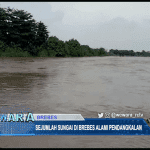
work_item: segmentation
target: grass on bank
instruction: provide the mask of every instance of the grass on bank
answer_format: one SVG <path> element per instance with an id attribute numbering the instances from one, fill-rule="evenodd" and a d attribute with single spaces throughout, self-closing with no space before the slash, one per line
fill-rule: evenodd
<path id="1" fill-rule="evenodd" d="M 22 51 L 18 48 L 15 48 L 7 47 L 5 51 L 0 51 L 0 57 L 31 57 L 31 55 L 26 51 Z"/>

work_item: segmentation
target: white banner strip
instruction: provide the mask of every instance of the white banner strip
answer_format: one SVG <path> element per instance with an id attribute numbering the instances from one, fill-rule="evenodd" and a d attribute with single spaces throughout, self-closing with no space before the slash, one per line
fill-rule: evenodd
<path id="1" fill-rule="evenodd" d="M 55 121 L 70 120 L 70 121 L 73 120 L 84 120 L 84 119 L 81 114 L 33 114 L 35 121 Z"/>

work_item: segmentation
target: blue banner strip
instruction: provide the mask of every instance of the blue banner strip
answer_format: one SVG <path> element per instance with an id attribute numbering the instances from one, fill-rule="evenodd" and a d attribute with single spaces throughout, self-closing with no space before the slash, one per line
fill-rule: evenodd
<path id="1" fill-rule="evenodd" d="M 49 121 L 19 122 L 0 122 L 0 136 L 27 136 L 48 135 L 150 135 L 150 128 L 144 119 L 140 118 L 125 118 L 119 119 L 121 118 L 115 118 L 111 119 L 111 118 L 106 119 L 100 118 L 85 118 L 85 120 L 83 121 Z"/>

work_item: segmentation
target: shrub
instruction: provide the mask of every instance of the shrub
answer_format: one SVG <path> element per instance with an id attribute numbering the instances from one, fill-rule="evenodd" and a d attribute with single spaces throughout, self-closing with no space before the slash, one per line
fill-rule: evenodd
<path id="1" fill-rule="evenodd" d="M 0 42 L 0 57 L 1 55 L 5 50 L 6 48 L 6 46 L 1 40 Z"/>
<path id="2" fill-rule="evenodd" d="M 11 47 L 7 47 L 5 50 L 5 52 L 2 52 L 1 55 L 3 57 L 28 57 L 31 55 L 26 51 L 21 51 L 23 50 L 19 47 L 15 46 Z"/>
<path id="3" fill-rule="evenodd" d="M 41 57 L 48 57 L 48 53 L 46 49 L 41 50 L 43 51 L 39 51 L 38 56 Z"/>

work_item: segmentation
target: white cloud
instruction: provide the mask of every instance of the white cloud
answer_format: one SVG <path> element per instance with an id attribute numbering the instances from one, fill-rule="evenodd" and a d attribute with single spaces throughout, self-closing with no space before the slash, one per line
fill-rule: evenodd
<path id="1" fill-rule="evenodd" d="M 81 44 L 85 44 L 90 46 L 94 48 L 103 47 L 107 49 L 115 48 L 118 49 L 132 49 L 136 51 L 140 51 L 144 48 L 147 52 L 150 48 L 149 41 L 150 37 L 149 32 L 150 34 L 150 3 L 144 2 L 47 2 L 20 2 L 22 3 L 14 2 L 1 2 L 2 7 L 10 6 L 12 8 L 22 9 L 31 13 L 36 21 L 40 21 L 44 22 L 50 32 L 50 36 L 56 36 L 60 39 L 65 41 L 74 38 L 78 40 Z"/>
<path id="2" fill-rule="evenodd" d="M 82 22 L 88 20 L 89 20 L 89 23 L 92 19 L 92 16 L 98 20 L 99 18 L 103 23 L 103 20 L 106 16 L 107 21 L 116 17 L 122 17 L 131 20 L 141 21 L 141 18 L 149 18 L 150 16 L 150 10 L 149 12 L 150 7 L 150 3 L 140 2 L 141 3 L 137 2 L 59 2 L 61 3 L 55 2 L 51 2 L 49 3 L 52 7 L 52 11 L 57 11 L 61 10 L 64 12 L 66 19 L 67 17 L 69 18 L 65 20 L 71 20 L 70 23 L 73 19 L 71 18 L 74 18 L 75 21 L 71 23 L 73 24 L 76 20 L 81 20 Z"/>

